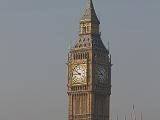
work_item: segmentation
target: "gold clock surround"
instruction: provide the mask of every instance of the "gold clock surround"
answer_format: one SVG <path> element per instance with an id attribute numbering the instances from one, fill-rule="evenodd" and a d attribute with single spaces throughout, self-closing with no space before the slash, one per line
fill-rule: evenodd
<path id="1" fill-rule="evenodd" d="M 70 73 L 71 77 L 70 75 L 71 79 L 70 78 L 72 85 L 72 86 L 76 86 L 83 85 L 87 84 L 87 64 L 76 64 L 72 65 L 71 75 Z"/>

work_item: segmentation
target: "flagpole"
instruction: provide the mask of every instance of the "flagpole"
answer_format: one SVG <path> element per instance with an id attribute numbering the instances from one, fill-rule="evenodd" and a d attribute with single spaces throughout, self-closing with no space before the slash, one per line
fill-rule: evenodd
<path id="1" fill-rule="evenodd" d="M 124 119 L 127 120 L 126 116 L 126 114 Z"/>
<path id="2" fill-rule="evenodd" d="M 117 113 L 117 120 L 119 120 L 118 115 Z"/>
<path id="3" fill-rule="evenodd" d="M 133 120 L 132 113 L 131 111 L 131 120 Z"/>
<path id="4" fill-rule="evenodd" d="M 141 120 L 143 120 L 143 116 L 141 111 Z"/>

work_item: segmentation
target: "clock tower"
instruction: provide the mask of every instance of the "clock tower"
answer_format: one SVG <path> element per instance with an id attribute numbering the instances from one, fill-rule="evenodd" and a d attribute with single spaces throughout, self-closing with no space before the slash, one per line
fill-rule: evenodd
<path id="1" fill-rule="evenodd" d="M 93 5 L 92 0 L 86 0 L 86 6 L 80 20 L 79 32 L 79 36 L 75 44 L 70 50 L 68 54 L 68 82 L 67 86 L 68 90 L 68 120 L 109 120 L 110 114 L 110 106 L 111 84 L 111 56 L 108 49 L 106 49 L 103 43 L 101 38 L 101 34 L 99 28 L 100 22 L 97 16 Z"/>

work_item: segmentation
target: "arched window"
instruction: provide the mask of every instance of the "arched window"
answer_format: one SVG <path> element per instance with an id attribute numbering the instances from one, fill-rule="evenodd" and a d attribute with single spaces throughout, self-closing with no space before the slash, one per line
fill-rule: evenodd
<path id="1" fill-rule="evenodd" d="M 74 61 L 75 59 L 75 53 L 74 55 Z"/>
<path id="2" fill-rule="evenodd" d="M 86 27 L 82 27 L 82 33 L 86 33 Z"/>
<path id="3" fill-rule="evenodd" d="M 87 29 L 87 33 L 91 32 L 90 31 L 90 27 L 88 26 L 85 28 Z"/>

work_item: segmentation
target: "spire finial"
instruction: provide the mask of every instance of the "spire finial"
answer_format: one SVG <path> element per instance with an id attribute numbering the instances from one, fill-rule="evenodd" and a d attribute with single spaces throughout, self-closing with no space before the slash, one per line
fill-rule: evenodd
<path id="1" fill-rule="evenodd" d="M 86 4 L 83 15 L 82 16 L 81 21 L 87 20 L 97 22 L 99 24 L 100 23 L 95 11 L 92 0 L 86 0 Z"/>
<path id="2" fill-rule="evenodd" d="M 135 105 L 133 103 L 133 105 L 132 118 L 134 120 L 136 120 L 136 116 L 135 109 Z"/>
<path id="3" fill-rule="evenodd" d="M 108 41 L 108 50 L 110 53 L 110 41 Z"/>

